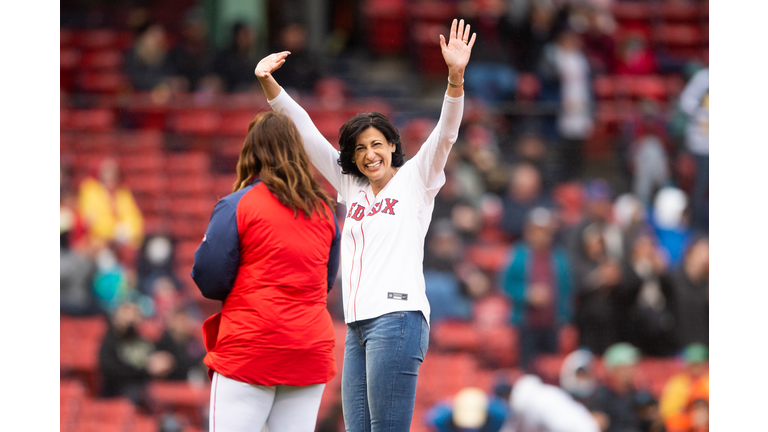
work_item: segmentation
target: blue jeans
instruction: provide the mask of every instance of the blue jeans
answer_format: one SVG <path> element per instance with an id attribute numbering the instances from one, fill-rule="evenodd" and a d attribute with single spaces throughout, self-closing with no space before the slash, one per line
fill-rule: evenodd
<path id="1" fill-rule="evenodd" d="M 349 432 L 409 431 L 414 407 L 418 370 L 423 361 L 428 347 L 429 337 L 428 324 L 420 311 L 404 311 L 390 313 L 371 319 L 348 324 L 342 375 L 342 400 L 345 429 Z"/>

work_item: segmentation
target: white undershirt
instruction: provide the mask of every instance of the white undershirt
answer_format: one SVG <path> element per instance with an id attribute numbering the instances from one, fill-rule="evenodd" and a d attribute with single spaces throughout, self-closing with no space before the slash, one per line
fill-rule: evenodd
<path id="1" fill-rule="evenodd" d="M 439 122 L 417 154 L 403 165 L 377 196 L 374 196 L 368 179 L 342 173 L 338 163 L 339 153 L 316 128 L 307 113 L 283 90 L 269 103 L 275 111 L 288 115 L 297 126 L 311 162 L 339 193 L 339 201 L 348 207 L 342 234 L 341 270 L 343 303 L 346 323 L 373 318 L 395 311 L 421 311 L 429 323 L 430 308 L 425 292 L 423 269 L 424 241 L 432 215 L 435 196 L 445 182 L 444 168 L 452 145 L 456 141 L 463 112 L 463 96 L 456 98 L 445 96 Z"/>

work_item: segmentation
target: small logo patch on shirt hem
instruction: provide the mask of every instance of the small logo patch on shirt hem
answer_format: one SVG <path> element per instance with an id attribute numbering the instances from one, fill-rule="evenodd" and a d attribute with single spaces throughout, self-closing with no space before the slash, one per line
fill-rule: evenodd
<path id="1" fill-rule="evenodd" d="M 400 293 L 388 292 L 387 297 L 389 299 L 405 300 L 406 302 L 408 299 L 408 294 L 402 293 Z"/>

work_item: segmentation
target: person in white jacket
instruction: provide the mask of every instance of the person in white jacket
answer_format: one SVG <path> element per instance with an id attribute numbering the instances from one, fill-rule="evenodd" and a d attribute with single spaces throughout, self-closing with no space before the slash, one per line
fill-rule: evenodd
<path id="1" fill-rule="evenodd" d="M 580 403 L 574 400 L 567 392 L 556 386 L 545 384 L 535 375 L 524 375 L 515 382 L 510 397 L 510 404 L 514 421 L 514 432 L 600 432 L 600 428 L 590 412 Z"/>
<path id="2" fill-rule="evenodd" d="M 440 45 L 448 70 L 448 84 L 438 125 L 418 152 L 406 162 L 398 131 L 385 116 L 376 112 L 359 114 L 345 123 L 340 130 L 340 151 L 333 147 L 316 128 L 308 114 L 279 85 L 272 74 L 286 62 L 289 52 L 271 54 L 260 61 L 255 72 L 273 110 L 288 115 L 296 124 L 311 162 L 338 192 L 340 200 L 348 209 L 342 232 L 341 269 L 343 304 L 347 330 L 342 377 L 342 402 L 346 431 L 409 430 L 413 412 L 418 371 L 428 347 L 430 310 L 426 295 L 422 264 L 425 236 L 431 219 L 435 196 L 445 182 L 444 168 L 451 148 L 457 138 L 463 112 L 463 77 L 476 37 L 464 23 L 453 20 L 448 41 L 440 34 Z"/>

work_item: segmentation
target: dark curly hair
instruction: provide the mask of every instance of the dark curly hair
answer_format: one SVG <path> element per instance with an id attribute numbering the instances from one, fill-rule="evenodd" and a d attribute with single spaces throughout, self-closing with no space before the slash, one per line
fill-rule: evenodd
<path id="1" fill-rule="evenodd" d="M 378 112 L 371 112 L 359 114 L 347 121 L 339 130 L 340 136 L 339 140 L 340 152 L 338 163 L 341 166 L 343 174 L 351 174 L 361 178 L 366 177 L 359 170 L 353 160 L 356 144 L 357 137 L 364 131 L 372 126 L 383 134 L 387 142 L 395 144 L 396 149 L 392 156 L 392 166 L 397 167 L 401 167 L 405 161 L 405 157 L 400 139 L 400 134 L 395 127 L 386 116 Z"/>

